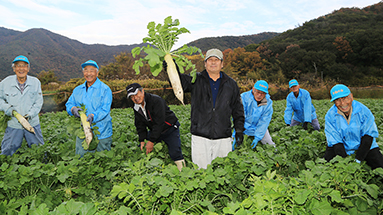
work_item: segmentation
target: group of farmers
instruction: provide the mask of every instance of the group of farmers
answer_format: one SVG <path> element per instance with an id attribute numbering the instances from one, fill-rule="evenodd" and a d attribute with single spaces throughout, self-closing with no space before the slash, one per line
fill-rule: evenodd
<path id="1" fill-rule="evenodd" d="M 268 129 L 273 113 L 272 101 L 268 91 L 268 83 L 262 79 L 255 83 L 252 89 L 241 94 L 236 82 L 222 71 L 223 65 L 223 53 L 217 49 L 211 49 L 207 51 L 204 61 L 205 70 L 198 73 L 194 84 L 190 75 L 179 73 L 182 87 L 185 92 L 191 92 L 191 149 L 192 161 L 200 168 L 206 168 L 216 157 L 224 157 L 242 144 L 245 135 L 252 139 L 251 147 L 255 148 L 258 142 L 275 146 Z M 378 132 L 372 112 L 363 104 L 354 100 L 352 94 L 347 86 L 338 83 L 330 90 L 331 100 L 334 104 L 328 111 L 325 117 L 325 131 L 327 142 L 327 146 L 324 157 L 328 161 L 338 155 L 342 157 L 355 154 L 355 161 L 359 163 L 363 160 L 374 169 L 379 167 L 383 168 L 383 157 L 376 142 Z M 12 67 L 16 75 L 9 76 L 0 82 L 0 111 L 13 118 L 9 121 L 1 145 L 1 155 L 13 155 L 20 147 L 24 137 L 29 147 L 33 144 L 44 144 L 38 116 L 43 104 L 43 100 L 40 82 L 37 78 L 27 75 L 30 68 L 29 60 L 24 56 L 17 56 L 12 63 Z M 164 99 L 156 95 L 148 93 L 136 82 L 126 87 L 127 97 L 133 101 L 134 105 L 135 124 L 141 149 L 148 153 L 152 152 L 155 143 L 163 141 L 167 144 L 170 157 L 175 163 L 180 171 L 185 164 L 181 148 L 181 142 L 179 129 L 180 125 L 176 116 L 167 105 Z M 85 83 L 76 87 L 66 104 L 66 110 L 70 116 L 80 117 L 79 111 L 83 111 L 80 106 L 85 104 L 87 120 L 90 124 L 95 123 L 101 133 L 97 135 L 99 142 L 96 149 L 92 151 L 86 150 L 82 147 L 83 140 L 76 136 L 76 154 L 82 156 L 87 152 L 111 150 L 112 138 L 112 119 L 110 115 L 112 100 L 112 92 L 108 86 L 98 79 L 99 67 L 95 61 L 89 60 L 81 65 Z M 289 83 L 290 93 L 287 97 L 284 119 L 287 126 L 301 125 L 305 130 L 310 122 L 314 130 L 321 130 L 309 91 L 301 89 L 297 80 L 293 79 Z M 15 110 L 27 119 L 36 132 L 33 133 L 25 130 L 13 115 Z M 164 61 L 165 70 L 167 65 Z"/>

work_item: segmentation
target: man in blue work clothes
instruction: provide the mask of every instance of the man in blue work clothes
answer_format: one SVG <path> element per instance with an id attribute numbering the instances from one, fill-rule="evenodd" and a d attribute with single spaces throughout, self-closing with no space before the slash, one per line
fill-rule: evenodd
<path id="1" fill-rule="evenodd" d="M 12 63 L 13 70 L 16 74 L 7 77 L 0 82 L 0 110 L 4 111 L 5 115 L 12 117 L 8 122 L 1 145 L 1 155 L 13 155 L 22 145 L 23 138 L 25 138 L 29 147 L 33 144 L 44 144 L 43 138 L 40 126 L 39 117 L 39 113 L 43 104 L 43 99 L 40 81 L 37 78 L 27 75 L 30 69 L 30 63 L 27 57 L 21 55 L 16 57 Z M 35 133 L 32 133 L 24 129 L 18 121 L 13 115 L 14 110 L 25 117 L 34 129 Z"/>
<path id="2" fill-rule="evenodd" d="M 289 87 L 291 91 L 287 97 L 285 113 L 284 114 L 284 119 L 287 126 L 294 126 L 298 125 L 302 123 L 303 128 L 307 131 L 307 124 L 309 123 L 313 126 L 314 130 L 319 130 L 320 126 L 317 118 L 315 109 L 312 103 L 310 94 L 306 89 L 301 89 L 299 84 L 298 84 L 297 80 L 293 79 L 289 81 Z"/>
<path id="3" fill-rule="evenodd" d="M 328 162 L 334 157 L 338 155 L 344 157 L 355 153 L 355 158 L 356 162 L 366 161 L 367 164 L 373 169 L 380 167 L 383 168 L 383 157 L 377 144 L 376 139 L 378 136 L 378 132 L 374 117 L 371 111 L 363 104 L 357 101 L 353 100 L 353 96 L 348 87 L 342 84 L 337 84 L 330 90 L 331 100 L 334 104 L 328 111 L 325 117 L 325 131 L 327 142 L 327 147 L 324 157 Z"/>
<path id="4" fill-rule="evenodd" d="M 247 135 L 254 138 L 254 139 L 251 145 L 254 149 L 260 140 L 262 144 L 266 144 L 273 145 L 275 148 L 275 143 L 273 142 L 268 129 L 272 116 L 273 112 L 272 101 L 268 92 L 268 84 L 265 80 L 260 80 L 255 83 L 253 88 L 249 91 L 242 93 L 241 96 L 243 104 L 245 117 L 244 130 L 243 134 Z M 237 143 L 234 138 L 233 145 L 233 151 Z M 232 136 L 235 137 L 235 130 Z"/>
<path id="5" fill-rule="evenodd" d="M 79 107 L 84 103 L 86 110 L 87 120 L 90 124 L 94 123 L 100 133 L 97 137 L 99 141 L 96 151 L 111 150 L 112 138 L 112 119 L 110 115 L 112 100 L 112 92 L 109 87 L 98 79 L 99 68 L 96 62 L 92 60 L 89 60 L 82 64 L 82 69 L 85 80 L 85 83 L 78 86 L 74 89 L 72 94 L 66 104 L 66 110 L 69 115 L 73 115 L 80 118 L 79 111 L 84 111 Z M 82 144 L 83 140 L 78 137 L 76 139 L 76 154 L 78 154 L 82 157 L 86 152 L 95 152 L 93 151 L 83 149 Z"/>

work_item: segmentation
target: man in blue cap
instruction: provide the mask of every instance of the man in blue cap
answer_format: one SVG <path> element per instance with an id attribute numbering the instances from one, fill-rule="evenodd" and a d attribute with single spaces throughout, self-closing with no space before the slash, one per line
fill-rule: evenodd
<path id="1" fill-rule="evenodd" d="M 22 145 L 23 138 L 25 138 L 29 148 L 33 144 L 44 144 L 43 138 L 39 121 L 39 113 L 43 104 L 43 99 L 40 81 L 36 78 L 28 75 L 30 68 L 30 63 L 27 57 L 20 55 L 15 58 L 12 63 L 12 68 L 16 75 L 9 76 L 0 82 L 0 110 L 4 111 L 5 115 L 13 117 L 8 122 L 1 145 L 1 154 L 6 155 L 13 155 Z M 13 115 L 13 110 L 25 117 L 33 128 L 35 132 L 34 134 L 24 129 L 18 121 Z"/>
<path id="2" fill-rule="evenodd" d="M 112 119 L 110 115 L 112 100 L 112 92 L 110 88 L 98 78 L 99 68 L 96 62 L 92 60 L 89 60 L 81 65 L 84 77 L 86 81 L 81 85 L 77 86 L 68 100 L 66 104 L 66 110 L 70 116 L 80 117 L 79 111 L 84 111 L 79 107 L 84 103 L 86 110 L 87 120 L 90 124 L 94 123 L 100 133 L 97 135 L 99 142 L 96 151 L 111 150 L 112 138 Z M 82 142 L 85 140 L 78 137 L 76 139 L 76 154 L 78 154 L 82 157 L 86 152 L 93 152 L 95 151 L 85 150 L 82 146 Z"/>
<path id="3" fill-rule="evenodd" d="M 355 153 L 355 161 L 359 163 L 364 160 L 373 169 L 380 167 L 383 168 L 383 157 L 377 144 L 376 139 L 378 136 L 378 132 L 372 112 L 364 105 L 357 101 L 353 100 L 353 96 L 349 88 L 342 84 L 337 84 L 330 90 L 331 100 L 334 104 L 328 111 L 325 117 L 325 131 L 327 142 L 327 147 L 324 157 L 328 162 L 334 157 L 338 155 L 344 157 Z"/>
<path id="4" fill-rule="evenodd" d="M 294 126 L 298 125 L 302 123 L 303 128 L 307 131 L 307 124 L 309 123 L 313 126 L 314 130 L 319 130 L 320 126 L 317 118 L 315 109 L 312 103 L 310 94 L 306 89 L 301 89 L 299 84 L 298 84 L 297 80 L 293 79 L 289 81 L 289 86 L 290 92 L 286 99 L 286 107 L 284 115 L 284 119 L 287 126 Z"/>
<path id="5" fill-rule="evenodd" d="M 263 80 L 258 80 L 255 84 L 252 90 L 242 93 L 241 96 L 243 104 L 245 117 L 244 130 L 243 134 L 247 135 L 254 138 L 251 145 L 254 149 L 260 140 L 262 144 L 266 144 L 273 145 L 275 148 L 275 143 L 273 142 L 268 129 L 272 116 L 273 112 L 272 101 L 268 92 L 268 83 Z M 239 146 L 234 139 L 232 147 L 234 151 L 235 146 Z M 235 137 L 235 129 L 232 136 Z"/>

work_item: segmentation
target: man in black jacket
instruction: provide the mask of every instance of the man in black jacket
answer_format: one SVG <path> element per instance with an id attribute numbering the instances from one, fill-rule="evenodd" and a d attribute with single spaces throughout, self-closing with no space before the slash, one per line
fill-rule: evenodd
<path id="1" fill-rule="evenodd" d="M 153 149 L 154 143 L 157 142 L 163 141 L 167 144 L 170 157 L 176 164 L 180 172 L 185 163 L 181 149 L 181 143 L 179 129 L 180 125 L 176 116 L 169 108 L 166 104 L 165 100 L 156 95 L 144 92 L 144 90 L 138 83 L 134 83 L 127 86 L 127 97 L 131 99 L 135 105 L 133 106 L 135 117 L 135 124 L 139 138 L 141 151 L 146 143 L 146 154 L 150 153 Z"/>
<path id="2" fill-rule="evenodd" d="M 229 152 L 232 151 L 232 140 L 231 136 L 232 130 L 232 119 L 236 133 L 235 137 L 237 146 L 241 144 L 243 140 L 244 120 L 244 111 L 239 89 L 237 83 L 227 75 L 220 70 L 223 68 L 223 53 L 217 49 L 211 49 L 207 51 L 205 59 L 205 70 L 197 74 L 196 81 L 192 83 L 192 76 L 185 74 L 180 74 L 181 82 L 184 92 L 191 92 L 191 130 L 192 138 L 191 143 L 192 161 L 201 168 L 205 168 L 217 157 L 226 157 Z"/>

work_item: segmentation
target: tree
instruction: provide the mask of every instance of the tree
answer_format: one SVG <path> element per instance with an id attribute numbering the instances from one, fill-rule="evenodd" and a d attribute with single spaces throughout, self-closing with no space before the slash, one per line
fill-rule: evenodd
<path id="1" fill-rule="evenodd" d="M 41 85 L 45 85 L 52 82 L 58 82 L 58 78 L 52 70 L 46 71 L 44 71 L 44 70 L 40 72 L 37 77 L 40 80 L 41 84 Z"/>
<path id="2" fill-rule="evenodd" d="M 226 58 L 225 60 L 227 64 L 227 66 L 226 70 L 243 77 L 245 77 L 249 71 L 255 71 L 260 68 L 264 69 L 263 68 L 262 60 L 258 52 L 246 52 L 244 48 L 237 48 L 232 51 L 228 53 Z"/>

